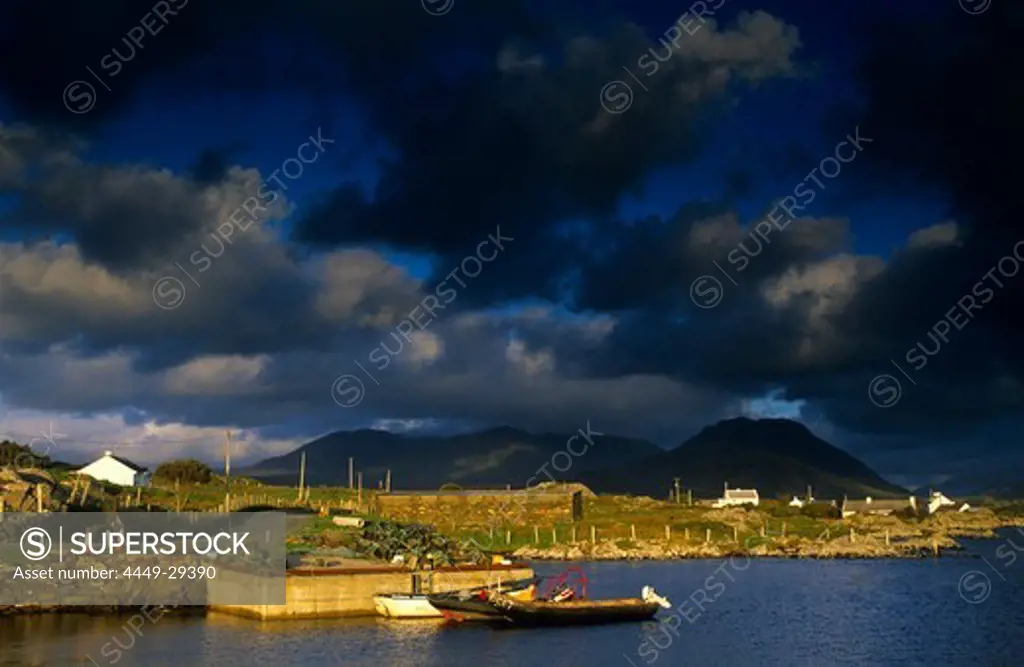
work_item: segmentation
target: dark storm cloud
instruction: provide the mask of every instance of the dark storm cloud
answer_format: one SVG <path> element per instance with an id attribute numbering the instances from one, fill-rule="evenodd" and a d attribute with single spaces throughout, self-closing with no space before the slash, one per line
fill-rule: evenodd
<path id="1" fill-rule="evenodd" d="M 639 188 L 653 169 L 694 161 L 701 153 L 704 121 L 742 83 L 787 75 L 793 68 L 791 60 L 800 42 L 794 29 L 764 13 L 741 16 L 738 25 L 703 28 L 677 57 L 667 60 L 648 94 L 638 96 L 626 114 L 614 115 L 600 108 L 598 93 L 609 79 L 620 75 L 622 65 L 645 53 L 653 45 L 636 26 L 624 26 L 604 40 L 583 36 L 511 57 L 506 50 L 492 57 L 491 69 L 452 81 L 434 80 L 411 91 L 401 105 L 382 109 L 377 121 L 402 159 L 387 163 L 380 183 L 371 194 L 352 184 L 339 187 L 333 197 L 301 222 L 294 237 L 300 241 L 328 246 L 348 242 L 381 242 L 455 257 L 479 235 L 484 220 L 510 231 L 525 250 L 564 245 L 556 226 L 568 219 L 600 219 L 613 213 L 624 193 Z M 539 283 L 525 280 L 503 290 L 506 296 L 529 296 Z M 565 266 L 548 266 L 534 258 L 532 275 L 564 271 Z M 413 119 L 405 111 L 417 109 Z"/>
<path id="2" fill-rule="evenodd" d="M 877 45 L 860 70 L 867 107 L 849 112 L 877 135 L 878 141 L 868 155 L 864 182 L 880 193 L 927 191 L 945 194 L 962 238 L 957 246 L 929 252 L 909 251 L 898 256 L 884 273 L 871 280 L 841 319 L 841 326 L 865 342 L 861 351 L 879 354 L 877 373 L 891 372 L 899 377 L 905 390 L 898 406 L 882 411 L 840 401 L 832 416 L 842 423 L 863 428 L 917 432 L 970 428 L 974 424 L 1020 410 L 1024 403 L 1024 355 L 1019 344 L 1024 325 L 1019 313 L 1024 303 L 1024 271 L 1010 278 L 996 267 L 1024 236 L 1024 207 L 1019 190 L 1019 170 L 1013 167 L 1024 153 L 1024 101 L 1011 73 L 1024 66 L 1019 40 L 1024 24 L 1024 7 L 1013 3 L 994 3 L 983 15 L 971 16 L 952 8 L 937 19 L 917 17 L 913 22 L 873 26 L 872 43 Z M 919 343 L 937 354 L 917 373 L 904 357 Z M 954 322 L 947 342 L 930 330 L 952 310 Z M 967 296 L 983 307 L 966 317 L 958 302 Z M 890 357 L 910 371 L 917 387 L 888 365 Z M 1003 263 L 1009 273 L 1016 272 L 1012 261 Z M 862 391 L 851 382 L 850 391 Z"/>
<path id="3" fill-rule="evenodd" d="M 194 0 L 112 0 L 101 5 L 64 0 L 41 3 L 30 0 L 13 0 L 0 6 L 0 88 L 20 119 L 88 132 L 123 113 L 134 100 L 139 88 L 149 85 L 170 102 L 184 101 L 209 92 L 262 92 L 278 89 L 320 97 L 346 94 L 348 85 L 365 88 L 406 76 L 415 79 L 427 63 L 449 52 L 448 44 L 471 51 L 521 27 L 528 29 L 517 2 L 482 8 L 471 3 L 441 20 L 429 15 L 418 4 L 399 0 L 341 3 L 330 0 L 297 0 L 285 3 L 268 0 L 222 0 L 213 3 Z M 66 87 L 78 79 L 95 87 L 98 100 L 89 113 L 71 114 L 61 98 Z M 90 67 L 110 89 L 95 81 L 86 67 Z M 131 33 L 137 27 L 145 25 L 146 34 Z"/>

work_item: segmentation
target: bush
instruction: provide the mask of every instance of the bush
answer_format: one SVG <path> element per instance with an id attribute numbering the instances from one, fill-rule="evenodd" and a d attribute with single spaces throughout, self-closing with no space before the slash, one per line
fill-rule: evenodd
<path id="1" fill-rule="evenodd" d="M 184 459 L 165 462 L 157 467 L 153 475 L 156 480 L 173 483 L 178 482 L 185 484 L 205 484 L 210 482 L 213 472 L 209 466 L 195 459 Z"/>
<path id="2" fill-rule="evenodd" d="M 40 456 L 28 446 L 24 446 L 9 440 L 3 440 L 0 444 L 0 466 L 12 465 L 16 467 L 30 467 L 47 468 L 51 463 L 49 456 Z"/>
<path id="3" fill-rule="evenodd" d="M 841 512 L 839 508 L 825 503 L 815 503 L 802 508 L 801 513 L 806 516 L 813 518 L 822 519 L 840 518 Z"/>

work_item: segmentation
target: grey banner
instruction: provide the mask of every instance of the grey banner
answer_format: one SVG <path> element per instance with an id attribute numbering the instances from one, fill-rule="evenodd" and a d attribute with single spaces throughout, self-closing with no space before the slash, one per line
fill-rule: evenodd
<path id="1" fill-rule="evenodd" d="M 224 513 L 150 513 L 146 512 L 16 513 L 0 513 L 0 605 L 85 606 L 198 605 L 281 605 L 285 603 L 285 514 L 280 512 Z"/>

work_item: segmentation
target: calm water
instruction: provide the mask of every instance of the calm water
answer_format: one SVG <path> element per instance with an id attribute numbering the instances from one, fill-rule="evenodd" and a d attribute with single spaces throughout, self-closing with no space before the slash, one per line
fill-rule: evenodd
<path id="1" fill-rule="evenodd" d="M 505 630 L 468 626 L 445 628 L 431 622 L 340 621 L 328 622 L 257 623 L 223 617 L 191 619 L 164 618 L 142 627 L 132 643 L 121 619 L 76 616 L 0 619 L 0 666 L 83 666 L 212 667 L 373 665 L 382 667 L 525 666 L 552 664 L 567 667 L 605 665 L 785 666 L 872 665 L 1024 665 L 1024 551 L 1015 553 L 1011 539 L 1024 550 L 1024 533 L 1012 533 L 1000 541 L 971 543 L 971 551 L 986 557 L 911 561 L 699 561 L 637 564 L 615 563 L 586 565 L 592 597 L 637 595 L 644 584 L 653 584 L 674 603 L 678 636 L 659 626 L 634 624 L 572 629 Z M 540 573 L 559 571 L 561 566 L 540 565 Z"/>

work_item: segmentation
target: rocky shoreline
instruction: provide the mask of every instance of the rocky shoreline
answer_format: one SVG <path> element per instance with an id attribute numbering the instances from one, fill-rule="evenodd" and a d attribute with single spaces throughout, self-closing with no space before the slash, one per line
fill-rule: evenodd
<path id="1" fill-rule="evenodd" d="M 751 558 L 865 559 L 919 558 L 936 556 L 942 553 L 962 550 L 962 546 L 950 536 L 944 536 L 928 539 L 893 540 L 890 544 L 876 538 L 864 536 L 851 543 L 846 537 L 824 542 L 799 539 L 777 540 L 770 544 L 762 544 L 748 549 L 733 543 L 674 544 L 661 541 L 642 541 L 624 546 L 610 542 L 564 544 L 541 548 L 526 546 L 515 551 L 512 556 L 530 560 L 571 561 L 713 559 L 738 557 Z"/>

